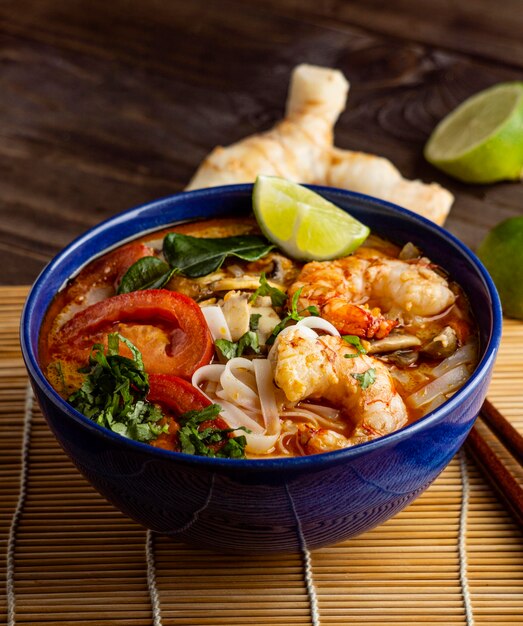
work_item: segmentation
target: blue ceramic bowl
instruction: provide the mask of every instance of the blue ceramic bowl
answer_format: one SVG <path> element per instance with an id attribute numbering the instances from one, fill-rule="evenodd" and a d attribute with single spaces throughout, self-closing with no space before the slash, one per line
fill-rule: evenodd
<path id="1" fill-rule="evenodd" d="M 370 197 L 330 188 L 316 188 L 320 193 L 370 226 L 376 232 L 399 244 L 412 241 L 462 285 L 468 296 L 480 329 L 481 361 L 467 384 L 440 408 L 410 426 L 385 437 L 347 449 L 309 457 L 260 460 L 239 460 L 204 458 L 166 451 L 125 439 L 93 423 L 66 404 L 47 382 L 38 364 L 38 337 L 42 319 L 53 297 L 68 278 L 93 257 L 109 247 L 147 231 L 192 218 L 247 214 L 251 207 L 251 185 L 241 185 L 183 193 L 125 212 L 101 224 L 74 241 L 46 267 L 32 288 L 22 316 L 21 340 L 24 359 L 40 406 L 59 443 L 91 484 L 121 511 L 152 530 L 217 550 L 246 552 L 295 551 L 303 547 L 314 548 L 346 539 L 375 527 L 405 507 L 434 481 L 462 444 L 472 426 L 485 396 L 501 334 L 501 308 L 493 283 L 475 256 L 449 233 L 413 213 Z"/>

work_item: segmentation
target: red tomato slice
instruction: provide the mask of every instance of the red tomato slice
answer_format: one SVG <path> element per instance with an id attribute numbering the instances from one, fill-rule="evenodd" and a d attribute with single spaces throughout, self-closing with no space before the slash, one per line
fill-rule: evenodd
<path id="1" fill-rule="evenodd" d="M 114 295 L 121 279 L 130 266 L 143 257 L 154 256 L 156 251 L 142 243 L 133 242 L 116 249 L 89 263 L 55 298 L 45 318 L 40 335 L 40 358 L 45 364 L 48 360 L 48 347 L 53 341 L 54 336 L 58 329 L 80 311 L 94 304 Z"/>
<path id="2" fill-rule="evenodd" d="M 160 405 L 165 415 L 161 423 L 169 423 L 169 431 L 160 435 L 157 439 L 150 443 L 154 446 L 169 450 L 179 450 L 177 438 L 178 426 L 176 418 L 180 415 L 192 410 L 201 410 L 212 403 L 195 387 L 187 381 L 175 376 L 162 374 L 150 374 L 149 379 L 150 390 L 147 397 L 148 401 Z M 219 429 L 227 429 L 228 425 L 220 416 L 215 419 L 204 422 L 199 426 L 201 430 L 212 424 Z"/>
<path id="3" fill-rule="evenodd" d="M 83 365 L 87 363 L 90 350 L 94 343 L 106 343 L 107 333 L 118 332 L 131 341 L 141 352 L 147 373 L 170 374 L 189 379 L 197 368 L 210 362 L 213 354 L 213 341 L 200 308 L 194 300 L 180 293 L 160 289 L 133 292 L 110 297 L 79 312 L 59 329 L 54 336 L 50 348 L 51 360 L 62 360 Z M 129 355 L 128 348 L 121 343 L 121 354 Z"/>
<path id="4" fill-rule="evenodd" d="M 197 388 L 187 381 L 179 377 L 166 374 L 149 374 L 149 392 L 146 399 L 150 402 L 159 404 L 166 408 L 175 415 L 180 415 L 192 410 L 200 410 L 212 404 L 207 397 Z"/>
<path id="5" fill-rule="evenodd" d="M 113 292 L 108 295 L 114 295 L 121 279 L 128 269 L 132 265 L 141 258 L 155 255 L 155 251 L 141 242 L 132 242 L 108 253 L 90 263 L 76 276 L 68 287 L 58 295 L 65 299 L 64 305 L 76 300 L 79 304 L 85 300 L 85 296 L 94 288 L 105 287 Z"/>

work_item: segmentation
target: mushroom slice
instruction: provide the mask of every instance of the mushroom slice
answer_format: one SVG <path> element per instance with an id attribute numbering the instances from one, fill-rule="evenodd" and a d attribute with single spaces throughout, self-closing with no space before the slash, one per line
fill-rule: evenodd
<path id="1" fill-rule="evenodd" d="M 245 274 L 241 277 L 237 277 L 231 276 L 222 278 L 213 283 L 212 287 L 214 291 L 246 290 L 250 290 L 255 291 L 260 285 L 260 279 L 259 275 L 251 275 Z M 269 281 L 271 285 L 283 290 L 286 287 L 272 281 Z"/>
<path id="2" fill-rule="evenodd" d="M 404 245 L 399 254 L 398 258 L 401 260 L 412 260 L 421 258 L 422 254 L 419 248 L 412 243 L 413 242 L 409 242 Z"/>
<path id="3" fill-rule="evenodd" d="M 408 334 L 391 334 L 386 337 L 375 341 L 369 342 L 370 347 L 368 348 L 367 353 L 371 354 L 387 352 L 392 352 L 398 350 L 404 350 L 415 347 L 420 346 L 421 342 L 416 336 Z"/>
<path id="4" fill-rule="evenodd" d="M 444 329 L 435 336 L 426 344 L 422 347 L 422 352 L 436 358 L 446 358 L 453 354 L 458 349 L 458 340 L 457 335 L 453 328 L 447 325 Z"/>

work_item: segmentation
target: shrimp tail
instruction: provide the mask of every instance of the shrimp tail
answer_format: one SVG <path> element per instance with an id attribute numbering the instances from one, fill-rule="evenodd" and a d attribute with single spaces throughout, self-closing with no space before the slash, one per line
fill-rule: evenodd
<path id="1" fill-rule="evenodd" d="M 383 316 L 378 308 L 370 309 L 367 307 L 346 302 L 339 298 L 333 298 L 326 303 L 322 308 L 322 315 L 327 319 L 343 334 L 355 335 L 367 339 L 381 339 L 385 337 L 398 325 L 398 321 L 389 319 Z"/>

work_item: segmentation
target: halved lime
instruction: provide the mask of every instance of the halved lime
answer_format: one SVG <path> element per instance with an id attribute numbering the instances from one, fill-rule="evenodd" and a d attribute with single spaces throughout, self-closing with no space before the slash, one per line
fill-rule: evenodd
<path id="1" fill-rule="evenodd" d="M 523 319 L 523 216 L 516 216 L 505 220 L 496 225 L 487 235 L 478 248 L 477 253 L 492 277 L 499 293 L 504 314 L 509 317 Z"/>
<path id="2" fill-rule="evenodd" d="M 253 209 L 260 228 L 267 238 L 291 257 L 302 260 L 328 260 L 348 255 L 360 246 L 371 232 L 369 228 L 318 194 L 298 184 L 282 178 L 267 176 L 258 176 L 253 191 Z"/>
<path id="3" fill-rule="evenodd" d="M 424 150 L 425 157 L 430 163 L 460 180 L 473 183 L 489 183 L 501 180 L 515 180 L 523 177 L 523 82 L 500 83 L 469 98 L 443 119 L 434 130 Z"/>

